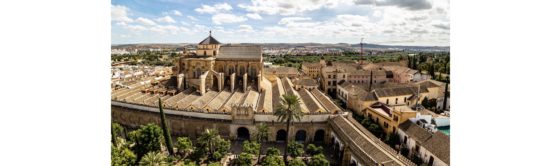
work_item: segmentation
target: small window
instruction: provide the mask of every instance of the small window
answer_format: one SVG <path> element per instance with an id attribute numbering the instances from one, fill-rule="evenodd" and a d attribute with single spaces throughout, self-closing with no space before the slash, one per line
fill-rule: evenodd
<path id="1" fill-rule="evenodd" d="M 396 104 L 398 104 L 398 98 L 396 98 L 395 103 Z"/>
<path id="2" fill-rule="evenodd" d="M 386 104 L 390 103 L 389 102 L 389 99 L 386 99 Z"/>

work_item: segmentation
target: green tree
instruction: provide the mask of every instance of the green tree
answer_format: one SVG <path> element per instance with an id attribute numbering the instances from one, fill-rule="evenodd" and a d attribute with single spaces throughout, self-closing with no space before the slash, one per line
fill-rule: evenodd
<path id="1" fill-rule="evenodd" d="M 207 165 L 208 166 L 220 166 L 222 165 L 218 162 L 214 162 Z"/>
<path id="2" fill-rule="evenodd" d="M 117 143 L 111 145 L 111 165 L 114 166 L 130 165 L 134 165 L 134 164 L 136 160 L 136 155 L 127 147 L 129 146 L 127 142 L 123 139 L 119 137 L 117 137 L 115 142 Z"/>
<path id="3" fill-rule="evenodd" d="M 169 130 L 163 109 L 161 98 L 158 98 L 160 115 L 161 127 L 162 127 L 165 140 L 169 154 L 173 156 L 174 154 L 173 146 L 173 142 L 172 142 Z"/>
<path id="4" fill-rule="evenodd" d="M 293 141 L 290 141 L 290 143 L 288 145 L 287 151 L 289 152 L 291 157 L 294 158 L 301 156 L 304 154 L 304 145 Z"/>
<path id="5" fill-rule="evenodd" d="M 314 155 L 311 159 L 308 164 L 310 166 L 329 166 L 329 162 L 325 157 L 323 154 L 317 154 L 319 155 Z"/>
<path id="6" fill-rule="evenodd" d="M 132 149 L 138 157 L 137 160 L 140 160 L 146 153 L 156 151 L 160 151 L 161 147 L 162 137 L 162 133 L 163 133 L 160 127 L 152 123 L 147 124 L 149 125 L 142 126 L 138 129 L 129 133 L 129 137 L 134 144 L 133 148 Z"/>
<path id="7" fill-rule="evenodd" d="M 280 155 L 280 153 L 279 149 L 272 147 L 268 148 L 267 147 L 266 156 L 276 156 Z"/>
<path id="8" fill-rule="evenodd" d="M 436 78 L 435 75 L 436 77 L 435 72 L 435 68 L 433 63 L 430 63 L 429 70 L 430 77 L 431 76 L 434 80 Z"/>
<path id="9" fill-rule="evenodd" d="M 278 117 L 278 121 L 282 122 L 286 121 L 286 130 L 289 134 L 289 130 L 292 120 L 296 120 L 300 121 L 303 114 L 301 111 L 300 105 L 300 101 L 299 97 L 295 96 L 295 95 L 286 94 L 281 97 L 280 105 L 274 110 L 274 115 Z M 285 150 L 284 153 L 284 161 L 286 165 L 288 161 L 287 158 L 287 151 Z M 288 144 L 286 144 L 284 149 L 289 149 L 288 148 Z M 288 134 L 286 134 L 286 141 L 288 141 Z"/>
<path id="10" fill-rule="evenodd" d="M 230 148 L 230 143 L 229 141 L 222 138 L 218 138 L 216 145 L 217 145 L 216 149 L 212 155 L 213 162 L 214 161 L 218 161 L 226 155 Z"/>
<path id="11" fill-rule="evenodd" d="M 429 103 L 429 99 L 426 97 L 428 96 L 424 97 L 424 99 L 422 101 L 422 106 L 426 107 L 424 108 L 429 108 L 430 107 Z"/>
<path id="12" fill-rule="evenodd" d="M 244 152 L 242 152 L 237 159 L 237 161 L 235 163 L 236 166 L 250 166 L 252 163 L 252 155 L 248 153 Z"/>
<path id="13" fill-rule="evenodd" d="M 139 165 L 142 166 L 166 166 L 168 165 L 166 161 L 166 156 L 159 152 L 150 152 L 141 158 Z"/>
<path id="14" fill-rule="evenodd" d="M 300 158 L 298 158 L 296 159 L 290 160 L 288 164 L 288 166 L 306 166 L 305 162 Z"/>
<path id="15" fill-rule="evenodd" d="M 181 154 L 182 157 L 186 157 L 193 149 L 192 143 L 190 139 L 186 137 L 178 137 L 177 140 L 177 145 L 178 153 Z"/>
<path id="16" fill-rule="evenodd" d="M 310 144 L 307 146 L 306 153 L 311 156 L 315 155 L 320 154 L 324 151 L 323 150 L 322 146 L 315 146 L 314 144 Z"/>
<path id="17" fill-rule="evenodd" d="M 264 166 L 285 166 L 285 164 L 282 159 L 283 158 L 279 157 L 280 153 L 279 149 L 272 147 L 268 148 L 267 147 L 266 155 L 262 161 L 261 165 L 262 164 Z"/>
<path id="18" fill-rule="evenodd" d="M 400 143 L 400 141 L 398 135 L 395 133 L 390 133 L 392 134 L 387 135 L 385 139 L 385 142 L 392 147 L 396 147 L 394 146 Z"/>
<path id="19" fill-rule="evenodd" d="M 249 154 L 256 155 L 258 154 L 259 147 L 260 149 L 260 144 L 256 142 L 252 141 L 245 140 L 243 143 L 242 148 L 244 153 L 245 152 Z"/>
<path id="20" fill-rule="evenodd" d="M 116 123 L 112 123 L 111 128 L 112 139 L 112 143 L 115 145 L 117 143 L 116 140 L 117 142 L 117 137 L 121 135 L 124 131 L 123 127 L 120 124 Z"/>
<path id="21" fill-rule="evenodd" d="M 226 140 L 225 140 L 219 136 L 217 130 L 213 129 L 208 129 L 198 138 L 197 138 L 195 154 L 197 154 L 193 156 L 198 160 L 202 159 L 201 158 L 201 157 L 205 157 L 211 161 L 217 161 L 223 157 L 228 151 L 230 147 L 230 142 Z"/>
<path id="22" fill-rule="evenodd" d="M 444 97 L 443 105 L 442 108 L 443 106 L 442 110 L 445 110 L 446 109 L 447 101 L 448 96 L 449 98 L 448 88 L 449 80 L 447 80 L 445 84 Z"/>
<path id="23" fill-rule="evenodd" d="M 268 133 L 269 129 L 267 125 L 263 123 L 261 123 L 257 125 L 257 133 L 256 138 L 258 142 L 262 145 L 264 141 L 268 139 Z M 258 156 L 257 163 L 260 163 L 260 158 L 263 146 L 259 146 L 259 151 Z"/>

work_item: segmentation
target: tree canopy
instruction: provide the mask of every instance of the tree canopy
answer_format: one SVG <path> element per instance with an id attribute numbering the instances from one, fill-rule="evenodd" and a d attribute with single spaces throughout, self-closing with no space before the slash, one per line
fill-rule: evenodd
<path id="1" fill-rule="evenodd" d="M 161 149 L 161 145 L 163 134 L 163 133 L 162 129 L 158 126 L 152 123 L 147 124 L 149 125 L 142 126 L 137 130 L 133 131 L 129 133 L 129 137 L 132 142 L 134 142 L 134 147 L 133 145 L 132 149 L 136 155 L 140 158 L 142 158 L 146 153 L 154 151 L 160 151 Z"/>
<path id="2" fill-rule="evenodd" d="M 288 152 L 289 152 L 291 157 L 295 158 L 296 157 L 302 156 L 304 153 L 304 146 L 303 144 L 292 141 L 288 144 Z"/>

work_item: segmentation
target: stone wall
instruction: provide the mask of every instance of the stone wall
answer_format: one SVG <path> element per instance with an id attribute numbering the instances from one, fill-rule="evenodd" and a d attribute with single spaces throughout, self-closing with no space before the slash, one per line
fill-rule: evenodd
<path id="1" fill-rule="evenodd" d="M 191 138 L 195 138 L 201 134 L 206 129 L 213 128 L 217 129 L 221 136 L 230 139 L 236 139 L 238 136 L 237 131 L 244 127 L 249 130 L 250 137 L 255 136 L 257 132 L 256 125 L 261 122 L 256 122 L 249 124 L 238 124 L 234 123 L 230 120 L 224 119 L 212 119 L 176 114 L 166 114 L 172 136 L 187 136 Z M 160 120 L 159 113 L 154 111 L 149 111 L 130 108 L 114 105 L 111 106 L 112 121 L 131 128 L 137 128 L 142 125 L 153 123 L 159 124 Z M 290 127 L 289 140 L 295 140 L 296 134 L 299 130 L 301 133 L 305 133 L 305 142 L 314 142 L 315 134 L 320 133 L 319 129 L 323 131 L 322 141 L 325 142 L 329 141 L 327 133 L 332 132 L 325 120 L 321 122 L 296 122 Z M 286 123 L 270 122 L 262 122 L 269 126 L 268 141 L 276 141 L 276 137 L 279 132 L 286 129 Z M 211 116 L 219 116 L 212 114 L 207 114 Z"/>

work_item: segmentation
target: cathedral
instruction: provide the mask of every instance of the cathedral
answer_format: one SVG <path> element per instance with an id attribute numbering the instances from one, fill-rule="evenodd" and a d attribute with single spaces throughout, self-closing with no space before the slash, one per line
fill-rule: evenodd
<path id="1" fill-rule="evenodd" d="M 208 90 L 221 91 L 228 88 L 232 92 L 238 89 L 244 92 L 251 90 L 261 91 L 260 83 L 263 79 L 262 74 L 263 68 L 262 47 L 257 45 L 235 44 L 222 44 L 212 36 L 210 30 L 209 36 L 200 42 L 197 46 L 196 53 L 189 53 L 185 52 L 179 59 L 176 65 L 174 72 L 177 82 L 177 88 L 180 92 L 185 89 L 192 88 L 196 89 L 203 96 Z"/>

